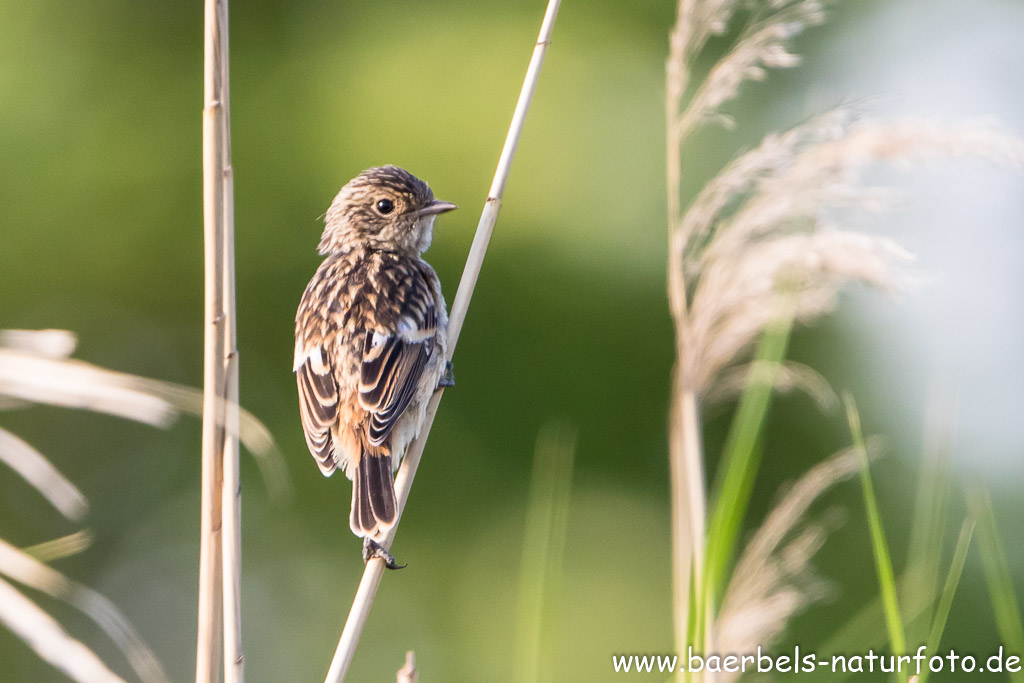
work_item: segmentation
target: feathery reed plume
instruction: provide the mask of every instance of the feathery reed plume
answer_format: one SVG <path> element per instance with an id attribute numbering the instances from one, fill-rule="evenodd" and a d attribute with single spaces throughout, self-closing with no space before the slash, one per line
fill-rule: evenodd
<path id="1" fill-rule="evenodd" d="M 713 68 L 697 89 L 684 111 L 673 123 L 680 138 L 686 138 L 701 122 L 714 121 L 732 127 L 732 120 L 721 111 L 721 106 L 736 97 L 743 82 L 765 80 L 767 68 L 790 68 L 799 64 L 799 57 L 788 51 L 789 43 L 808 26 L 819 24 L 824 20 L 822 0 L 800 0 L 796 2 L 769 2 L 767 8 L 755 11 L 763 17 L 756 16 L 749 22 L 732 48 Z M 710 36 L 724 34 L 736 2 L 690 2 L 699 8 L 707 4 L 703 25 L 694 25 L 690 30 L 692 45 L 689 57 L 694 56 Z M 701 9 L 697 9 L 696 18 L 701 18 Z M 687 30 L 677 23 L 677 31 Z"/>
<path id="2" fill-rule="evenodd" d="M 825 539 L 827 528 L 821 524 L 803 523 L 807 509 L 829 488 L 857 473 L 860 467 L 860 453 L 855 449 L 847 449 L 814 467 L 799 478 L 770 513 L 741 553 L 724 595 L 721 610 L 715 624 L 715 643 L 720 652 L 752 652 L 758 645 L 765 647 L 773 642 L 789 619 L 823 594 L 825 584 L 810 570 L 810 560 Z M 868 449 L 873 453 L 878 451 L 877 441 L 873 441 Z M 732 678 L 720 677 L 724 682 Z"/>
<path id="3" fill-rule="evenodd" d="M 84 530 L 63 539 L 36 546 L 32 555 L 0 539 L 0 574 L 21 584 L 70 603 L 87 615 L 108 634 L 143 681 L 161 683 L 168 680 L 156 658 L 117 608 L 101 594 L 71 581 L 45 564 L 42 558 L 74 554 L 88 546 L 89 534 Z M 90 649 L 66 633 L 54 619 L 11 585 L 0 579 L 0 620 L 44 659 L 63 671 L 75 681 L 121 681 Z M 6 430 L 0 429 L 0 459 L 37 490 L 70 521 L 80 522 L 88 510 L 87 498 L 42 453 Z M 63 332 L 0 331 L 0 344 L 18 349 L 0 348 L 0 366 L 13 360 L 10 356 L 40 357 L 56 363 L 70 363 L 62 359 L 74 350 L 74 336 Z M 17 396 L 22 399 L 45 400 L 48 388 L 31 387 L 31 378 L 0 370 L 0 396 Z M 101 382 L 95 390 L 102 394 L 105 388 Z M 101 402 L 99 409 L 110 406 Z"/>
<path id="4" fill-rule="evenodd" d="M 195 389 L 109 370 L 70 358 L 77 344 L 74 334 L 61 330 L 0 330 L 0 398 L 23 406 L 38 403 L 101 412 L 160 427 L 168 427 L 181 412 L 201 414 L 203 393 Z M 20 550 L 0 539 L 0 574 L 67 602 L 84 612 L 112 638 L 142 681 L 160 683 L 168 680 L 151 650 L 139 638 L 125 617 L 104 596 L 67 578 L 44 563 L 82 551 L 90 544 L 90 533 L 83 529 L 73 534 Z M 121 681 L 90 650 L 66 633 L 50 616 L 4 581 L 0 588 L 5 597 L 0 599 L 0 621 L 28 643 L 45 660 L 52 663 L 77 681 Z M 13 469 L 71 521 L 79 522 L 89 509 L 85 497 L 44 455 L 16 436 L 0 428 L 0 461 Z M 287 495 L 287 478 L 282 459 L 266 427 L 250 414 L 241 410 L 238 423 L 223 425 L 224 430 L 239 436 L 256 457 L 274 496 Z"/>
<path id="5" fill-rule="evenodd" d="M 797 319 L 808 320 L 830 310 L 840 287 L 858 281 L 891 292 L 908 284 L 900 266 L 912 256 L 892 240 L 843 228 L 852 213 L 884 210 L 886 191 L 861 185 L 861 174 L 876 162 L 888 162 L 904 167 L 945 157 L 974 157 L 1014 171 L 1024 167 L 1024 141 L 982 124 L 945 125 L 919 118 L 885 123 L 862 121 L 834 112 L 781 136 L 769 136 L 758 148 L 740 157 L 707 185 L 681 221 L 672 246 L 683 250 L 684 295 L 690 298 L 687 318 L 676 323 L 683 340 L 682 371 L 686 386 L 700 394 L 708 390 L 720 374 L 778 314 L 781 299 Z"/>
<path id="6" fill-rule="evenodd" d="M 79 641 L 71 637 L 52 617 L 4 580 L 0 578 L 0 621 L 37 653 L 43 659 L 75 681 L 82 683 L 124 683 L 123 679 L 110 670 L 95 653 Z"/>
<path id="7" fill-rule="evenodd" d="M 110 370 L 69 357 L 77 344 L 73 333 L 61 330 L 1 330 L 0 335 L 0 399 L 9 399 L 20 404 L 37 403 L 100 412 L 167 429 L 181 414 L 202 415 L 203 393 L 195 388 Z M 271 497 L 281 501 L 290 495 L 290 485 L 284 460 L 267 427 L 248 411 L 241 409 L 238 425 L 224 425 L 237 435 L 255 459 Z"/>
<path id="8" fill-rule="evenodd" d="M 88 509 L 88 504 L 83 494 L 42 454 L 26 442 L 6 430 L 0 429 L 0 460 L 17 473 L 43 495 L 69 520 L 78 522 L 84 517 Z"/>
<path id="9" fill-rule="evenodd" d="M 792 321 L 808 321 L 830 310 L 841 287 L 856 282 L 894 292 L 909 284 L 904 266 L 912 256 L 893 240 L 851 229 L 852 217 L 886 209 L 892 202 L 891 192 L 863 185 L 862 172 L 881 162 L 901 166 L 969 155 L 1015 171 L 1024 166 L 1024 142 L 985 124 L 946 125 L 919 118 L 884 123 L 865 120 L 846 107 L 833 110 L 781 134 L 768 135 L 757 147 L 732 161 L 700 191 L 685 212 L 680 209 L 682 146 L 702 122 L 731 123 L 721 107 L 737 96 L 743 81 L 764 79 L 767 68 L 788 68 L 800 62 L 789 50 L 791 40 L 806 27 L 823 22 L 823 3 L 816 0 L 771 0 L 751 9 L 733 44 L 698 84 L 691 85 L 692 66 L 711 37 L 725 34 L 740 5 L 732 0 L 679 0 L 666 66 L 667 194 L 669 228 L 668 297 L 675 330 L 676 352 L 670 425 L 670 457 L 672 501 L 674 614 L 677 653 L 693 642 L 711 648 L 711 638 L 723 632 L 714 626 L 714 578 L 706 583 L 706 565 L 719 572 L 722 555 L 719 551 L 712 567 L 706 559 L 706 495 L 699 415 L 701 402 L 735 392 L 737 372 L 742 372 L 748 389 L 765 382 L 773 387 L 806 386 L 835 403 L 833 393 L 821 391 L 814 372 L 795 373 L 778 358 L 765 368 L 761 362 L 737 369 L 757 339 L 774 325 L 788 329 Z M 748 487 L 757 468 L 747 451 L 737 472 Z M 780 628 L 788 611 L 776 612 Z M 762 421 L 767 398 L 757 406 Z M 812 534 L 801 547 L 811 549 Z"/>
<path id="10" fill-rule="evenodd" d="M 749 363 L 738 365 L 725 369 L 702 397 L 702 402 L 706 405 L 713 405 L 736 398 L 748 387 L 754 384 L 768 384 L 772 391 L 779 393 L 800 392 L 810 397 L 822 413 L 835 412 L 840 400 L 830 383 L 819 373 L 807 365 L 790 361 L 779 363 L 753 360 Z"/>
<path id="11" fill-rule="evenodd" d="M 491 185 L 449 316 L 447 354 L 450 361 L 454 352 L 492 233 L 498 216 L 506 182 L 551 36 L 561 0 L 549 0 L 538 36 Z M 376 558 L 370 560 L 367 564 L 326 677 L 325 683 L 336 683 L 342 681 L 348 669 L 385 568 L 383 560 Z M 426 442 L 443 392 L 437 390 L 428 405 L 423 426 L 418 436 L 410 444 L 394 482 L 398 502 L 398 520 L 379 544 L 386 550 L 390 550 Z"/>
<path id="12" fill-rule="evenodd" d="M 687 356 L 691 333 L 689 292 L 693 291 L 687 279 L 683 260 L 690 240 L 680 208 L 681 184 L 681 146 L 699 123 L 712 119 L 729 123 L 719 107 L 736 96 L 743 81 L 764 78 L 766 67 L 792 67 L 799 61 L 788 52 L 789 41 L 805 27 L 821 21 L 821 3 L 814 0 L 772 0 L 748 25 L 732 48 L 713 68 L 684 108 L 684 97 L 689 90 L 692 64 L 712 36 L 724 34 L 738 6 L 736 0 L 678 0 L 677 17 L 669 38 L 669 55 L 666 65 L 666 173 L 669 232 L 668 285 L 669 303 L 676 330 L 676 365 L 673 375 L 673 398 L 670 413 L 670 459 L 672 504 L 673 608 L 677 652 L 684 652 L 688 639 L 691 589 L 700 595 L 704 586 L 706 499 L 699 413 L 699 394 L 707 387 L 695 382 L 693 356 Z M 718 187 L 707 190 L 693 207 L 703 207 L 707 225 L 713 224 L 718 213 L 732 202 L 734 193 L 729 184 L 744 183 L 743 177 L 727 178 Z M 733 164 L 734 175 L 742 176 L 744 169 L 742 164 Z M 697 615 L 698 631 L 703 631 L 703 615 Z"/>
<path id="13" fill-rule="evenodd" d="M 57 359 L 70 357 L 77 345 L 77 340 L 74 334 L 68 331 L 55 329 L 41 330 L 28 330 L 6 329 L 0 331 L 0 348 L 23 351 L 33 354 Z"/>
<path id="14" fill-rule="evenodd" d="M 76 583 L 24 552 L 0 539 L 0 573 L 23 585 L 69 603 L 90 618 L 105 632 L 124 654 L 134 670 L 143 681 L 164 683 L 168 680 L 155 656 L 138 635 L 123 614 L 105 597 L 94 590 Z"/>
<path id="15" fill-rule="evenodd" d="M 36 546 L 31 553 L 19 549 L 0 538 L 0 574 L 29 587 L 70 603 L 88 616 L 103 629 L 125 655 L 132 667 L 144 682 L 162 683 L 168 680 L 155 656 L 136 633 L 124 615 L 105 597 L 93 590 L 71 581 L 43 563 L 44 556 L 59 557 L 79 552 L 89 545 L 89 534 L 84 530 L 63 539 Z M 5 583 L 2 592 L 7 592 L 10 602 L 1 609 L 0 620 L 32 647 L 43 659 L 53 663 L 75 680 L 122 680 L 111 673 L 104 679 L 105 665 L 86 647 L 65 633 L 57 623 L 27 598 Z M 0 459 L 19 473 L 71 521 L 80 521 L 89 507 L 85 498 L 43 455 L 23 441 L 0 429 Z M 57 650 L 36 642 L 43 634 L 49 643 L 61 643 L 68 648 L 66 662 L 53 660 Z"/>

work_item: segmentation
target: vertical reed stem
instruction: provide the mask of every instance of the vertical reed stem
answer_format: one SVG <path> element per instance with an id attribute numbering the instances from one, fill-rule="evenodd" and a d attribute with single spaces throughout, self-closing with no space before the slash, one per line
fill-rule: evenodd
<path id="1" fill-rule="evenodd" d="M 205 0 L 203 148 L 205 292 L 204 379 L 202 457 L 202 488 L 196 683 L 212 683 L 219 679 L 221 636 L 223 626 L 225 674 L 226 681 L 242 681 L 240 614 L 240 509 L 238 470 L 238 372 L 236 342 L 233 234 L 233 177 L 230 160 L 227 0 Z"/>

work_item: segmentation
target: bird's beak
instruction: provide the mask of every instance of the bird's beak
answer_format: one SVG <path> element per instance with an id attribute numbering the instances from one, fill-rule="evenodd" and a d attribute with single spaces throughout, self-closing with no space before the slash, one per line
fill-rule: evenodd
<path id="1" fill-rule="evenodd" d="M 441 214 L 458 208 L 456 204 L 449 202 L 436 199 L 416 213 L 419 216 L 425 216 Z"/>

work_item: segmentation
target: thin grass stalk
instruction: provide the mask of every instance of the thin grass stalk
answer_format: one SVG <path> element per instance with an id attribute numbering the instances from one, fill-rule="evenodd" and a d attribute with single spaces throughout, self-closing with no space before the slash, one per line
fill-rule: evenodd
<path id="1" fill-rule="evenodd" d="M 976 521 L 972 516 L 968 516 L 962 524 L 954 554 L 934 616 L 926 643 L 928 652 L 937 652 L 941 643 L 941 639 L 961 576 L 976 525 Z M 930 673 L 930 667 L 925 667 L 915 683 L 926 683 Z"/>
<path id="2" fill-rule="evenodd" d="M 967 499 L 969 512 L 978 522 L 978 547 L 991 602 L 995 614 L 997 630 L 1007 651 L 1015 654 L 1024 652 L 1024 620 L 1014 587 L 1012 576 L 1000 536 L 990 496 L 986 489 L 976 488 L 969 492 Z M 1015 683 L 1024 683 L 1024 671 L 1009 672 L 1009 678 Z"/>
<path id="3" fill-rule="evenodd" d="M 233 218 L 227 92 L 227 0 L 205 0 L 203 145 L 205 312 L 201 530 L 196 675 L 196 683 L 212 683 L 219 678 L 220 665 L 221 627 L 232 634 L 232 642 L 225 647 L 225 656 L 240 661 L 240 645 L 234 636 L 240 632 L 237 621 L 237 553 L 231 554 L 231 566 L 224 567 L 224 546 L 235 548 L 238 506 L 229 503 L 229 511 L 234 517 L 224 519 L 225 451 L 234 450 L 233 469 L 226 482 L 237 490 L 237 410 L 229 410 L 228 405 L 237 402 L 237 370 L 234 334 Z M 225 574 L 233 576 L 227 583 L 231 598 L 225 595 Z M 232 606 L 231 614 L 225 618 L 225 599 Z M 229 422 L 232 412 L 235 417 L 233 430 Z"/>
<path id="4" fill-rule="evenodd" d="M 939 398 L 936 393 L 928 406 L 924 453 L 921 463 L 908 548 L 907 571 L 915 579 L 908 584 L 908 591 L 902 595 L 904 605 L 920 599 L 915 593 L 925 596 L 931 602 L 939 587 L 941 561 L 944 545 L 943 533 L 946 527 L 950 493 L 949 467 L 950 447 L 954 429 L 956 404 L 951 400 Z M 930 605 L 923 614 L 907 623 L 907 638 L 910 643 L 925 641 L 934 626 L 936 616 L 933 612 L 934 605 Z M 928 676 L 922 675 L 922 683 Z"/>
<path id="5" fill-rule="evenodd" d="M 451 361 L 497 218 L 510 167 L 539 76 L 561 0 L 549 0 L 543 21 L 487 198 L 480 218 L 475 236 L 449 316 L 447 357 Z M 325 679 L 325 683 L 338 683 L 343 680 L 351 662 L 385 568 L 384 562 L 377 557 L 367 563 L 337 648 Z M 396 496 L 398 501 L 398 520 L 379 544 L 388 551 L 393 542 L 443 391 L 434 392 L 427 408 L 424 423 L 419 435 L 409 446 L 395 481 Z"/>
<path id="6" fill-rule="evenodd" d="M 576 437 L 575 431 L 565 426 L 552 423 L 540 431 L 535 449 L 524 535 L 517 605 L 517 666 L 516 681 L 542 681 L 542 654 L 544 639 L 545 605 L 550 606 L 558 580 L 564 554 Z"/>
<path id="7" fill-rule="evenodd" d="M 878 624 L 885 619 L 881 596 L 876 596 L 850 618 L 816 650 L 827 657 L 854 652 L 864 652 L 869 648 L 875 650 L 885 647 L 886 634 L 880 635 Z M 904 572 L 897 581 L 897 594 L 911 596 L 909 602 L 901 606 L 901 613 L 905 619 L 911 620 L 921 618 L 927 610 L 931 608 L 935 596 L 927 596 L 912 590 L 912 585 L 918 579 L 910 572 Z M 828 680 L 837 683 L 857 677 L 855 672 L 839 670 L 830 674 Z M 780 681 L 802 681 L 807 677 L 798 673 L 783 677 Z"/>
<path id="8" fill-rule="evenodd" d="M 906 639 L 896 589 L 896 582 L 890 554 L 871 478 L 869 461 L 861 428 L 860 418 L 852 397 L 847 393 L 844 398 L 849 426 L 855 447 L 862 458 L 861 480 L 863 495 L 871 537 L 873 551 L 892 654 L 898 656 L 906 653 Z M 906 681 L 908 677 L 907 671 L 899 671 L 899 680 Z"/>

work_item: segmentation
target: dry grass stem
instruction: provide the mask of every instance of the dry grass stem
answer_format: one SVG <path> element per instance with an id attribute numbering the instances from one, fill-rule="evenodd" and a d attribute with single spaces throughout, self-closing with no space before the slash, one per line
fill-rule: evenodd
<path id="1" fill-rule="evenodd" d="M 110 670 L 89 648 L 69 635 L 53 618 L 4 580 L 0 579 L 0 621 L 39 655 L 39 657 L 79 683 L 124 683 L 123 679 Z"/>
<path id="2" fill-rule="evenodd" d="M 448 358 L 453 355 L 498 214 L 505 185 L 516 148 L 550 40 L 561 0 L 549 0 L 539 34 L 516 106 L 509 129 L 460 283 L 450 311 L 448 333 Z M 325 679 L 326 683 L 336 683 L 343 680 L 352 659 L 384 570 L 384 561 L 374 558 L 366 566 L 329 670 Z M 423 428 L 418 436 L 409 446 L 395 481 L 396 496 L 398 501 L 398 520 L 381 542 L 383 549 L 390 550 L 409 492 L 443 392 L 437 390 L 428 405 Z"/>

